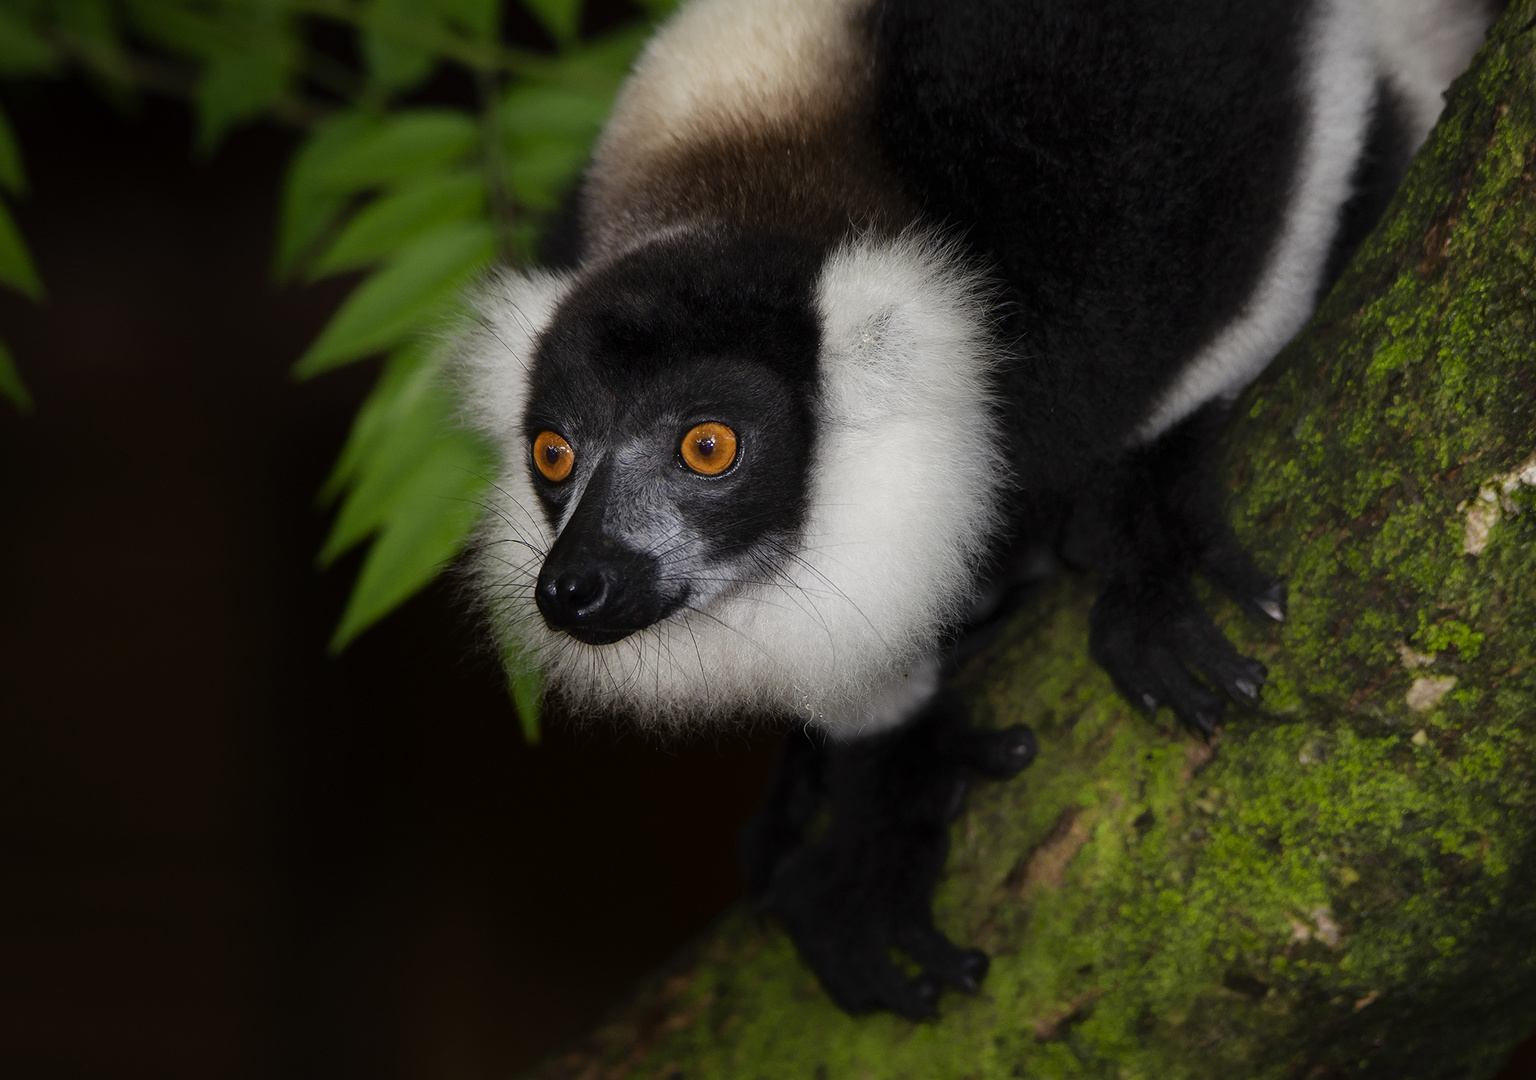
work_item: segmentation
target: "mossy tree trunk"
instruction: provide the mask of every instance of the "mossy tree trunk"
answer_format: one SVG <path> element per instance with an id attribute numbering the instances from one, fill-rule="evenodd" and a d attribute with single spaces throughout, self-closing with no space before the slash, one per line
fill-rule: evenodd
<path id="1" fill-rule="evenodd" d="M 779 928 L 733 913 L 577 1048 L 536 1070 L 537 1077 L 903 1078 L 992 1077 L 1487 1077 L 1536 1025 L 1536 293 L 1536 0 L 1520 0 L 1501 19 L 1383 223 L 1311 326 L 1242 402 L 1223 457 L 1242 540 L 1290 584 L 1290 620 L 1279 629 L 1260 629 L 1211 596 L 1226 631 L 1271 670 L 1260 711 L 1234 715 L 1211 747 L 1183 733 L 1166 712 L 1150 723 L 1124 704 L 1085 652 L 1089 583 L 1063 579 L 962 682 L 986 724 L 1030 723 L 1040 737 L 1040 759 L 1020 780 L 979 788 L 959 822 L 937 906 L 945 930 L 994 954 L 992 974 L 977 997 L 945 996 L 941 1022 L 917 1025 L 886 1015 L 851 1020 L 829 1004 Z"/>

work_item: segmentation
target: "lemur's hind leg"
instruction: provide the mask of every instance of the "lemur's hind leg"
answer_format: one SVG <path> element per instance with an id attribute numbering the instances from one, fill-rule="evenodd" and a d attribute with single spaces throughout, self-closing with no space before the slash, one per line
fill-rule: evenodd
<path id="1" fill-rule="evenodd" d="M 1191 586 L 1191 576 L 1199 571 L 1258 619 L 1284 618 L 1285 586 L 1257 569 L 1226 522 L 1217 487 L 1208 472 L 1206 459 L 1223 415 L 1216 406 L 1208 406 L 1149 445 L 1128 454 L 1080 508 L 1070 531 L 1070 556 L 1085 559 L 1097 568 L 1103 584 L 1090 616 L 1090 650 L 1129 700 L 1150 713 L 1166 703 L 1185 724 L 1208 738 L 1221 718 L 1225 697 L 1243 704 L 1256 703 L 1266 672 L 1262 664 L 1239 654 L 1202 609 Z"/>
<path id="2" fill-rule="evenodd" d="M 738 841 L 738 856 L 745 887 L 749 895 L 760 896 L 766 892 L 778 865 L 790 852 L 803 845 L 806 832 L 820 810 L 826 793 L 824 771 L 824 736 L 801 727 L 786 733 L 777 770 L 762 804 L 743 829 Z"/>
<path id="3" fill-rule="evenodd" d="M 968 784 L 976 777 L 1007 778 L 1032 762 L 1037 746 L 1027 727 L 985 732 L 972 727 L 959 700 L 941 691 L 920 715 L 892 731 L 844 742 L 820 742 L 802 732 L 790 733 L 782 770 L 759 817 L 748 828 L 743 845 L 749 889 L 757 895 L 759 910 L 779 918 L 831 997 L 850 1013 L 884 1008 L 916 1019 L 933 1016 L 941 986 L 975 992 L 988 968 L 986 954 L 954 945 L 932 922 L 932 892 L 947 855 L 949 824 L 960 811 Z M 892 948 L 905 952 L 922 970 L 909 978 L 891 961 Z M 812 828 L 825 810 L 824 826 Z"/>

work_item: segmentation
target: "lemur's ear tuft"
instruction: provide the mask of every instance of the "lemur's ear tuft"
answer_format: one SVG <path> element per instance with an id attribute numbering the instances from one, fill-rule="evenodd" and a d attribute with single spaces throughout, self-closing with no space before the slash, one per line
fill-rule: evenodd
<path id="1" fill-rule="evenodd" d="M 856 423 L 867 410 L 884 415 L 894 410 L 928 412 L 955 411 L 957 421 L 991 399 L 991 374 L 1003 355 L 991 334 L 991 284 L 964 261 L 962 250 L 931 235 L 913 231 L 893 240 L 857 240 L 846 243 L 826 260 L 818 285 L 818 304 L 823 332 L 824 405 L 831 415 Z"/>

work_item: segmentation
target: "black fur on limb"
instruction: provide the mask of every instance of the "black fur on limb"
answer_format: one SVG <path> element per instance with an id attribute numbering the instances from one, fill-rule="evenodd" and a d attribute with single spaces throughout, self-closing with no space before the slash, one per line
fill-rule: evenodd
<path id="1" fill-rule="evenodd" d="M 998 732 L 971 727 L 964 705 L 951 693 L 940 693 L 916 720 L 887 733 L 841 743 L 809 730 L 796 730 L 785 739 L 782 764 L 762 810 L 742 835 L 743 875 L 758 912 L 779 917 L 835 1002 L 854 1013 L 883 1007 L 918 1020 L 936 1015 L 941 985 L 975 993 L 986 973 L 989 959 L 982 950 L 957 948 L 933 923 L 932 892 L 947 855 L 950 823 L 961 813 L 968 787 L 977 778 L 1008 779 L 1033 762 L 1038 746 L 1031 730 L 1021 724 Z M 894 944 L 922 969 L 919 975 L 907 977 L 890 961 L 888 950 Z"/>

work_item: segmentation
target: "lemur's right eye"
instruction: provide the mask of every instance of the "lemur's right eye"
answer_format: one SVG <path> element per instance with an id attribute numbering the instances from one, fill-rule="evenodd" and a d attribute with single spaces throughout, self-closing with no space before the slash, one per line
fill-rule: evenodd
<path id="1" fill-rule="evenodd" d="M 570 444 L 560 435 L 551 431 L 543 431 L 533 439 L 532 454 L 535 466 L 544 477 L 553 482 L 563 481 L 571 474 L 574 464 L 574 451 Z"/>
<path id="2" fill-rule="evenodd" d="M 704 476 L 713 476 L 721 474 L 734 462 L 737 453 L 738 439 L 734 431 L 727 425 L 715 422 L 707 422 L 695 426 L 686 433 L 680 447 L 680 455 L 686 466 L 694 472 Z"/>

